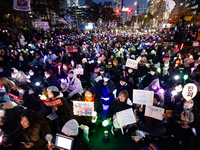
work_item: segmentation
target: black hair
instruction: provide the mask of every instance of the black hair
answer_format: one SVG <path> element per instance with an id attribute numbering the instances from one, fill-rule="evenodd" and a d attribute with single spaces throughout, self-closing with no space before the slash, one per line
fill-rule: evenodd
<path id="1" fill-rule="evenodd" d="M 154 94 L 154 98 L 156 98 L 157 102 L 160 102 L 160 97 L 156 94 Z"/>

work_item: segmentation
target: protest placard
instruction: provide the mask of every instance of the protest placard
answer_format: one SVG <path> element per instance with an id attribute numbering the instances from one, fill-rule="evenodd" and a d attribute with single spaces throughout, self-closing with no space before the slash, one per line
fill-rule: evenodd
<path id="1" fill-rule="evenodd" d="M 95 77 L 95 82 L 98 82 L 103 79 L 101 75 L 99 76 L 96 78 Z"/>
<path id="2" fill-rule="evenodd" d="M 163 120 L 162 114 L 163 116 L 165 109 L 154 106 L 146 106 L 145 112 L 145 116 L 151 117 L 159 120 Z"/>
<path id="3" fill-rule="evenodd" d="M 22 98 L 15 95 L 11 93 L 8 93 L 9 96 L 11 101 L 15 102 L 17 105 L 21 106 L 20 101 L 22 101 Z"/>
<path id="4" fill-rule="evenodd" d="M 54 107 L 59 106 L 63 104 L 61 100 L 62 99 L 55 99 L 57 100 L 47 101 L 41 101 L 48 107 Z"/>
<path id="5" fill-rule="evenodd" d="M 6 94 L 4 93 L 6 93 L 6 89 L 5 89 L 4 85 L 0 85 L 0 93 Z"/>
<path id="6" fill-rule="evenodd" d="M 130 67 L 131 68 L 136 69 L 138 65 L 138 61 L 131 59 L 128 58 L 126 62 L 126 67 Z"/>
<path id="7" fill-rule="evenodd" d="M 78 115 L 81 114 L 83 116 L 92 116 L 92 114 L 94 110 L 94 102 L 85 102 L 81 101 L 83 102 L 79 101 L 73 101 L 73 111 L 74 115 Z"/>
<path id="8" fill-rule="evenodd" d="M 76 74 L 79 75 L 84 75 L 84 72 L 82 68 L 77 68 L 79 69 L 74 69 Z"/>
<path id="9" fill-rule="evenodd" d="M 182 92 L 183 97 L 188 101 L 189 100 L 195 97 L 197 93 L 197 88 L 195 84 L 193 83 L 189 83 L 185 85 Z"/>
<path id="10" fill-rule="evenodd" d="M 117 112 L 116 114 L 118 122 L 120 126 L 121 127 L 125 125 L 127 125 L 131 124 L 136 123 L 136 120 L 134 115 L 133 110 L 134 109 L 130 108 L 122 111 Z"/>
<path id="11" fill-rule="evenodd" d="M 153 105 L 153 101 L 154 93 L 153 91 L 139 90 L 135 90 L 134 88 L 133 93 L 133 103 L 145 105 L 149 105 L 151 106 Z"/>

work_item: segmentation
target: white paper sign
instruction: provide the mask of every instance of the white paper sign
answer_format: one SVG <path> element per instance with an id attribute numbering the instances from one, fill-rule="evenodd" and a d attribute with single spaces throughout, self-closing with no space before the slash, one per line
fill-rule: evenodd
<path id="1" fill-rule="evenodd" d="M 126 62 L 126 67 L 133 68 L 133 69 L 137 69 L 138 63 L 138 61 L 131 59 L 128 58 Z"/>
<path id="2" fill-rule="evenodd" d="M 195 47 L 199 46 L 199 42 L 193 42 L 193 46 Z"/>
<path id="3" fill-rule="evenodd" d="M 133 103 L 145 105 L 149 105 L 152 106 L 153 104 L 154 92 L 152 91 L 139 90 L 135 90 L 134 88 L 133 93 Z"/>
<path id="4" fill-rule="evenodd" d="M 95 78 L 95 81 L 98 82 L 103 79 L 102 76 L 97 76 L 99 77 Z"/>
<path id="5" fill-rule="evenodd" d="M 73 111 L 74 115 L 78 115 L 80 114 L 84 116 L 92 116 L 92 114 L 94 110 L 94 102 L 89 102 L 77 101 L 73 101 Z"/>
<path id="6" fill-rule="evenodd" d="M 193 83 L 189 83 L 185 85 L 182 92 L 183 97 L 188 101 L 189 100 L 195 97 L 197 93 L 197 88 L 195 84 Z"/>
<path id="7" fill-rule="evenodd" d="M 165 109 L 154 106 L 146 106 L 145 112 L 145 116 L 151 117 L 159 120 L 163 120 L 162 114 L 163 116 Z"/>
<path id="8" fill-rule="evenodd" d="M 84 75 L 84 72 L 82 68 L 78 68 L 80 69 L 75 69 L 75 73 L 78 75 Z"/>
<path id="9" fill-rule="evenodd" d="M 122 126 L 131 124 L 136 123 L 136 121 L 133 111 L 133 109 L 131 108 L 124 110 L 116 113 L 117 119 L 120 127 L 122 127 Z"/>

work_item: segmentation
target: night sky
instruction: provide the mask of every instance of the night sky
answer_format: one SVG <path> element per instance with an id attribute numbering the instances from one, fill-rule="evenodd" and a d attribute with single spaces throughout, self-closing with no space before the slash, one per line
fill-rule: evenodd
<path id="1" fill-rule="evenodd" d="M 136 11 L 136 6 L 134 6 L 134 2 L 137 2 L 138 0 L 124 0 L 124 3 L 125 7 L 129 7 L 133 9 L 133 16 L 134 14 L 135 9 Z M 140 4 L 139 7 L 142 8 L 143 8 L 143 4 L 145 4 L 144 7 L 146 7 L 146 0 L 139 0 L 139 4 Z M 104 4 L 104 0 L 92 0 L 96 3 L 102 2 L 102 4 Z M 112 1 L 113 4 L 113 0 L 109 0 L 107 1 Z M 143 10 L 140 10 L 140 14 L 141 12 Z"/>

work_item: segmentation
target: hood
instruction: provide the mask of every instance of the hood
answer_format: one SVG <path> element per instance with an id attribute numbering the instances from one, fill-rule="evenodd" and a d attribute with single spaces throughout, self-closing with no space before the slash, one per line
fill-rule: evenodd
<path id="1" fill-rule="evenodd" d="M 63 97 L 63 93 L 61 92 L 59 92 L 59 95 L 53 99 L 63 98 L 61 97 Z"/>

